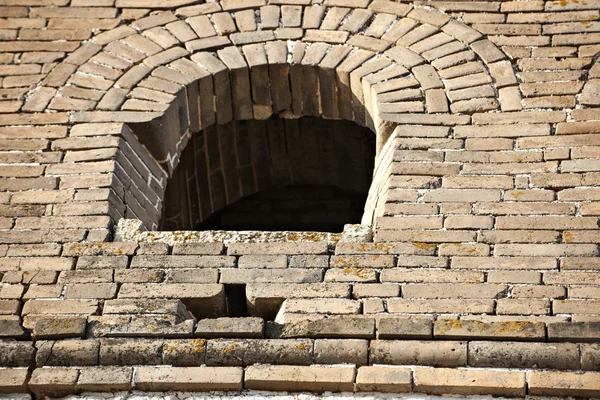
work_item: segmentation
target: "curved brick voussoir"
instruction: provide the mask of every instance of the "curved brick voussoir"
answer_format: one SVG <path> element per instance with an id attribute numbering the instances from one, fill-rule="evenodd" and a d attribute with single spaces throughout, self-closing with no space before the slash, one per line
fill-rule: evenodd
<path id="1" fill-rule="evenodd" d="M 269 5 L 250 9 L 221 11 L 218 3 L 205 8 L 182 8 L 175 13 L 162 12 L 100 34 L 80 48 L 79 67 L 66 62 L 63 74 L 51 80 L 54 87 L 67 84 L 48 105 L 51 110 L 125 110 L 165 112 L 183 86 L 189 91 L 201 90 L 202 97 L 212 94 L 217 98 L 217 116 L 209 116 L 207 109 L 200 121 L 190 120 L 193 132 L 215 122 L 224 123 L 231 119 L 266 118 L 273 113 L 288 112 L 298 115 L 319 115 L 330 118 L 345 118 L 377 130 L 380 113 L 393 122 L 395 115 L 405 113 L 469 113 L 499 109 L 497 89 L 504 88 L 503 110 L 518 110 L 519 95 L 514 74 L 503 52 L 475 30 L 437 11 L 375 0 L 367 9 L 320 6 L 314 7 Z M 281 77 L 288 72 L 291 88 L 268 87 L 264 82 L 267 77 Z M 200 89 L 190 87 L 193 81 L 209 80 L 213 80 L 212 91 L 207 81 Z M 69 98 L 68 92 L 89 91 L 88 98 Z M 281 91 L 291 91 L 293 101 Z M 327 81 L 336 75 L 336 84 Z M 206 51 L 219 60 L 210 59 Z"/>

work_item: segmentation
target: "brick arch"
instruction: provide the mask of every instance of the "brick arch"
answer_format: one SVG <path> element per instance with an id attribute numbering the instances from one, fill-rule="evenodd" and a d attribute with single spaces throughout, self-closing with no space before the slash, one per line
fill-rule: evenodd
<path id="1" fill-rule="evenodd" d="M 439 11 L 379 0 L 370 3 L 367 8 L 332 0 L 321 6 L 265 5 L 261 3 L 239 7 L 233 2 L 213 3 L 181 8 L 174 12 L 162 12 L 100 34 L 74 52 L 56 71 L 63 71 L 65 84 L 49 102 L 48 110 L 72 109 L 74 122 L 101 122 L 126 122 L 139 141 L 170 175 L 174 170 L 192 134 L 216 124 L 221 125 L 236 120 L 265 119 L 273 115 L 288 117 L 312 116 L 353 121 L 376 132 L 378 154 L 398 124 L 462 126 L 470 123 L 470 114 L 480 111 L 510 111 L 520 109 L 520 94 L 511 64 L 504 53 L 477 31 Z M 93 89 L 97 100 L 79 100 L 68 97 L 79 88 Z M 370 195 L 374 208 L 380 202 L 379 195 L 385 188 L 383 182 L 375 182 Z M 158 215 L 164 194 L 164 188 L 156 190 Z M 154 216 L 146 226 L 157 226 Z M 372 223 L 373 215 L 365 220 Z"/>
<path id="2" fill-rule="evenodd" d="M 49 109 L 165 112 L 185 77 L 175 76 L 178 71 L 188 76 L 229 74 L 235 80 L 249 72 L 250 78 L 288 66 L 292 76 L 301 68 L 326 70 L 314 79 L 337 76 L 336 87 L 330 90 L 352 97 L 352 108 L 343 106 L 339 113 L 325 100 L 319 105 L 307 98 L 306 108 L 293 103 L 291 111 L 296 114 L 314 114 L 317 107 L 321 106 L 325 117 L 342 117 L 376 129 L 379 122 L 402 122 L 398 114 L 423 112 L 456 114 L 499 109 L 506 111 L 518 109 L 520 96 L 512 68 L 504 53 L 474 29 L 438 11 L 380 0 L 368 4 L 327 1 L 321 6 L 266 5 L 261 2 L 235 4 L 230 2 L 204 4 L 156 14 L 98 35 L 75 52 L 56 72 L 66 76 L 66 84 L 49 104 Z M 403 75 L 415 77 L 425 101 L 390 105 L 408 94 L 396 94 L 378 84 Z M 252 115 L 242 104 L 234 115 L 237 119 L 268 115 L 272 111 L 264 109 L 266 98 L 252 99 Z M 76 100 L 68 97 L 78 87 L 98 89 L 97 100 Z M 218 103 L 217 124 L 229 120 L 230 108 Z M 162 93 L 156 94 L 143 90 L 160 84 Z M 461 88 L 478 86 L 478 90 L 467 95 Z M 194 121 L 189 121 L 192 132 L 200 127 Z M 285 45 L 288 51 L 284 55 L 278 48 Z M 113 67 L 109 74 L 101 66 Z M 197 66 L 186 65 L 186 60 L 194 62 Z"/>

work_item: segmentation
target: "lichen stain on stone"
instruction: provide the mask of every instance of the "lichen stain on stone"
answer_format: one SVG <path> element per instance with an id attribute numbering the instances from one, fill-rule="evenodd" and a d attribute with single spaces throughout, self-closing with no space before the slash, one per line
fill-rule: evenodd
<path id="1" fill-rule="evenodd" d="M 420 242 L 412 242 L 412 245 L 417 248 L 423 250 L 435 250 L 436 248 L 436 244 Z"/>
<path id="2" fill-rule="evenodd" d="M 367 279 L 372 276 L 372 272 L 374 272 L 370 269 L 362 268 L 349 268 L 347 267 L 343 269 L 343 273 L 347 275 L 352 275 L 362 279 Z"/>
<path id="3" fill-rule="evenodd" d="M 574 240 L 573 234 L 570 232 L 568 231 L 563 233 L 563 239 L 565 243 L 572 243 Z"/>

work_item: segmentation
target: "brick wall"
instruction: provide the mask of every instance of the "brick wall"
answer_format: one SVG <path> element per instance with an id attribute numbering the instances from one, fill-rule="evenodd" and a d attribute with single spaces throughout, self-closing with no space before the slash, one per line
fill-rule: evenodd
<path id="1" fill-rule="evenodd" d="M 598 199 L 600 106 L 598 68 L 600 3 L 590 0 L 527 1 L 237 0 L 203 3 L 191 0 L 5 0 L 0 7 L 0 316 L 0 391 L 55 396 L 87 391 L 240 390 L 377 391 L 504 395 L 599 396 Z M 186 166 L 203 136 L 207 173 L 222 172 L 224 191 L 209 183 L 211 211 L 240 197 L 251 182 L 233 171 L 251 164 L 238 159 L 223 164 L 221 146 L 238 126 L 270 124 L 270 117 L 283 117 L 286 127 L 301 117 L 349 121 L 374 131 L 376 159 L 362 228 L 353 226 L 341 234 L 281 232 L 157 232 L 164 206 L 171 203 L 169 185 L 194 169 Z M 276 142 L 258 150 L 275 161 Z M 188 221 L 204 218 L 204 208 L 185 216 Z M 236 318 L 229 308 L 241 306 L 248 317 Z M 351 144 L 345 141 L 335 148 L 340 157 Z M 116 222 L 122 241 L 112 241 Z M 351 162 L 341 172 L 351 174 Z"/>

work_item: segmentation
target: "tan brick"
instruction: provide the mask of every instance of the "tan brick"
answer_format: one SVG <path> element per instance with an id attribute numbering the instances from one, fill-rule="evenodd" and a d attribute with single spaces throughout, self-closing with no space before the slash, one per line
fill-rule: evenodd
<path id="1" fill-rule="evenodd" d="M 499 315 L 546 315 L 550 314 L 550 300 L 532 299 L 498 299 L 496 307 L 496 313 Z"/>
<path id="2" fill-rule="evenodd" d="M 291 284 L 277 284 L 253 283 L 246 286 L 246 295 L 252 315 L 260 316 L 273 315 L 278 311 L 285 298 L 321 298 L 325 297 L 332 298 L 345 298 L 349 297 L 350 291 L 350 285 L 333 283 Z"/>
<path id="3" fill-rule="evenodd" d="M 411 314 L 434 313 L 492 313 L 494 309 L 494 301 L 486 299 L 471 299 L 467 300 L 463 299 L 388 299 L 387 304 L 388 312 L 393 313 L 407 313 Z"/>
<path id="4" fill-rule="evenodd" d="M 28 393 L 29 391 L 27 386 L 27 382 L 29 377 L 29 372 L 27 368 L 0 368 L 0 393 Z"/>
<path id="5" fill-rule="evenodd" d="M 570 396 L 595 397 L 600 396 L 600 374 L 595 372 L 587 372 L 582 374 L 573 372 L 534 371 L 528 377 L 529 392 L 531 395 L 560 396 Z"/>
<path id="6" fill-rule="evenodd" d="M 490 284 L 492 285 L 468 283 L 466 284 L 410 284 L 402 286 L 402 293 L 405 298 L 422 298 L 441 299 L 439 298 L 476 299 L 495 298 L 499 296 L 508 289 L 506 285 Z"/>
<path id="7" fill-rule="evenodd" d="M 131 380 L 133 375 L 133 368 L 115 367 L 85 367 L 80 370 L 80 374 L 77 383 L 77 389 L 84 391 L 89 391 L 104 392 L 115 391 L 132 390 Z"/>
<path id="8" fill-rule="evenodd" d="M 584 370 L 598 371 L 598 367 L 600 364 L 600 344 L 580 344 L 581 358 L 581 368 Z"/>
<path id="9" fill-rule="evenodd" d="M 464 242 L 471 242 L 475 240 L 476 233 L 469 231 L 463 231 L 421 230 L 417 231 L 405 230 L 377 230 L 375 236 L 375 242 L 411 242 L 428 244 L 429 243 L 441 243 Z"/>
<path id="10" fill-rule="evenodd" d="M 99 365 L 133 365 L 137 364 L 148 365 L 160 364 L 161 360 L 162 340 L 152 340 L 104 339 L 101 343 L 99 358 Z"/>
<path id="11" fill-rule="evenodd" d="M 400 286 L 395 284 L 388 284 L 384 283 L 380 284 L 354 284 L 352 287 L 352 297 L 358 299 L 362 298 L 379 297 L 398 297 L 400 292 Z"/>
<path id="12" fill-rule="evenodd" d="M 484 216 L 449 216 L 445 218 L 444 227 L 448 229 L 491 229 L 494 223 L 492 217 Z"/>
<path id="13" fill-rule="evenodd" d="M 543 278 L 545 284 L 579 284 L 596 285 L 600 283 L 600 276 L 593 271 L 583 271 L 579 272 L 575 271 L 569 271 L 565 272 L 545 272 Z"/>
<path id="14" fill-rule="evenodd" d="M 98 306 L 98 302 L 90 300 L 65 300 L 61 301 L 41 300 L 30 300 L 25 303 L 22 315 L 24 316 L 30 314 L 78 314 L 91 315 L 96 313 Z"/>
<path id="15" fill-rule="evenodd" d="M 569 286 L 569 298 L 584 298 L 582 299 L 591 298 L 600 299 L 600 291 L 596 287 L 592 286 Z"/>
<path id="16" fill-rule="evenodd" d="M 560 260 L 560 265 L 561 269 L 566 270 L 573 270 L 600 269 L 600 260 L 596 257 L 574 257 L 572 258 L 564 258 Z"/>
<path id="17" fill-rule="evenodd" d="M 491 283 L 493 282 L 502 283 L 529 283 L 538 284 L 542 282 L 542 273 L 535 271 L 488 271 L 487 281 Z"/>
<path id="18" fill-rule="evenodd" d="M 33 371 L 29 384 L 30 390 L 38 396 L 64 396 L 73 393 L 73 387 L 76 383 L 79 375 L 79 370 L 71 368 L 58 368 L 53 368 L 41 369 L 39 368 Z"/>
<path id="19" fill-rule="evenodd" d="M 598 254 L 597 246 L 593 245 L 560 244 L 497 244 L 494 249 L 494 256 L 544 256 L 548 257 L 573 256 L 593 256 Z"/>
<path id="20" fill-rule="evenodd" d="M 358 391 L 377 392 L 386 392 L 397 393 L 410 392 L 412 388 L 412 375 L 410 369 L 406 368 L 383 366 L 365 366 L 358 369 L 358 374 L 356 378 L 356 388 Z"/>
<path id="21" fill-rule="evenodd" d="M 454 367 L 465 366 L 467 363 L 467 342 L 441 341 L 426 341 L 376 340 L 371 342 L 370 351 L 370 364 L 423 365 L 428 365 L 440 367 Z"/>
<path id="22" fill-rule="evenodd" d="M 377 282 L 377 275 L 375 270 L 366 268 L 346 267 L 342 269 L 335 268 L 327 270 L 325 274 L 324 281 L 327 282 Z"/>
<path id="23" fill-rule="evenodd" d="M 555 258 L 549 257 L 467 257 L 457 256 L 452 258 L 451 264 L 451 268 L 456 269 L 487 269 L 496 270 L 509 269 L 514 270 L 539 269 L 543 270 L 550 269 L 557 269 L 557 263 Z"/>
<path id="24" fill-rule="evenodd" d="M 377 339 L 399 339 L 424 340 L 432 338 L 433 318 L 426 316 L 388 316 L 390 317 L 380 318 L 377 322 Z"/>
<path id="25" fill-rule="evenodd" d="M 360 312 L 361 308 L 361 304 L 359 301 L 347 299 L 329 299 L 321 301 L 317 299 L 288 299 L 283 304 L 280 312 L 297 313 L 310 313 L 333 314 L 355 314 Z"/>
<path id="26" fill-rule="evenodd" d="M 554 315 L 559 314 L 600 314 L 600 300 L 595 299 L 593 300 L 569 300 L 553 300 L 552 305 L 552 311 Z"/>
<path id="27" fill-rule="evenodd" d="M 424 270 L 390 269 L 381 272 L 381 282 L 407 282 L 450 283 L 477 282 L 484 282 L 484 275 L 482 272 L 472 271 L 438 270 Z"/>
<path id="28" fill-rule="evenodd" d="M 138 367 L 136 373 L 134 383 L 134 387 L 139 390 L 150 391 L 157 391 L 180 390 L 184 391 L 237 390 L 242 390 L 243 369 L 234 367 Z"/>
<path id="29" fill-rule="evenodd" d="M 506 217 L 502 216 L 496 218 L 496 227 L 499 229 L 558 229 L 597 229 L 597 218 L 589 217 L 550 216 L 532 217 Z"/>
<path id="30" fill-rule="evenodd" d="M 281 366 L 255 365 L 247 368 L 244 375 L 244 387 L 249 389 L 260 390 L 293 391 L 308 391 L 320 393 L 326 391 L 338 392 L 343 391 L 353 391 L 355 374 L 356 374 L 354 367 L 299 366 Z"/>
<path id="31" fill-rule="evenodd" d="M 293 242 L 285 243 L 230 243 L 227 250 L 227 254 L 232 255 L 257 254 L 285 254 L 289 255 L 304 254 L 327 254 L 327 242 L 312 242 L 296 243 Z"/>
<path id="32" fill-rule="evenodd" d="M 560 286 L 540 285 L 533 285 L 531 286 L 520 286 L 514 287 L 511 291 L 512 297 L 517 298 L 562 298 L 566 297 L 566 289 Z"/>
<path id="33" fill-rule="evenodd" d="M 320 364 L 338 364 L 349 363 L 359 366 L 369 364 L 367 359 L 369 342 L 365 340 L 353 339 L 316 339 L 314 346 L 314 351 L 315 363 Z"/>
<path id="34" fill-rule="evenodd" d="M 336 255 L 331 257 L 330 262 L 331 267 L 348 267 L 389 268 L 394 266 L 394 260 L 393 256 L 383 255 Z"/>
<path id="35" fill-rule="evenodd" d="M 458 202 L 462 201 L 466 202 L 489 201 L 500 201 L 501 192 L 498 190 L 480 189 L 482 190 L 472 189 L 455 190 L 449 189 L 437 189 L 427 192 L 423 197 L 423 202 Z"/>
<path id="36" fill-rule="evenodd" d="M 439 368 L 428 368 L 418 367 L 414 369 L 414 390 L 420 392 L 439 395 L 444 394 L 479 395 L 488 394 L 510 396 L 525 396 L 527 386 L 524 372 L 496 370 L 459 369 Z"/>
<path id="37" fill-rule="evenodd" d="M 539 368 L 562 369 L 579 369 L 579 350 L 577 345 L 572 343 L 558 344 L 511 342 L 483 342 L 473 341 L 469 343 L 469 365 L 476 367 L 509 368 Z"/>
<path id="38" fill-rule="evenodd" d="M 260 364 L 310 365 L 312 358 L 313 344 L 311 340 L 307 339 L 228 339 L 217 339 L 215 340 L 208 340 L 206 348 L 206 364 L 213 366 L 232 366 Z"/>
<path id="39" fill-rule="evenodd" d="M 68 284 L 66 288 L 65 298 L 70 299 L 108 299 L 116 297 L 117 289 L 117 284 L 105 283 L 82 283 L 78 284 Z"/>
<path id="40" fill-rule="evenodd" d="M 505 339 L 526 340 L 531 340 L 536 341 L 545 338 L 545 330 L 544 323 L 539 322 L 521 321 L 517 319 L 512 320 L 484 322 L 482 321 L 462 319 L 447 317 L 449 318 L 439 319 L 434 323 L 434 337 L 449 339 L 465 339 L 469 338 L 490 339 L 496 340 L 500 337 Z"/>
<path id="41" fill-rule="evenodd" d="M 225 269 L 221 271 L 220 279 L 220 283 L 227 284 L 240 284 L 266 282 L 283 283 L 317 283 L 322 281 L 322 271 L 319 269 L 295 269 Z"/>
<path id="42" fill-rule="evenodd" d="M 538 215 L 543 214 L 575 214 L 575 207 L 571 204 L 530 202 L 526 203 L 480 203 L 475 205 L 475 214 L 483 214 L 504 215 L 519 214 L 523 215 L 532 214 Z"/>
<path id="43" fill-rule="evenodd" d="M 514 185 L 512 177 L 496 177 L 464 176 L 459 175 L 455 176 L 444 176 L 442 182 L 442 186 L 446 188 L 467 189 L 477 189 L 481 188 L 498 189 L 512 189 Z"/>
<path id="44" fill-rule="evenodd" d="M 600 322 L 596 321 L 590 322 L 558 322 L 548 323 L 547 330 L 548 328 L 548 341 L 597 341 L 598 337 L 598 326 L 600 326 Z"/>
<path id="45" fill-rule="evenodd" d="M 40 344 L 36 355 L 38 367 L 43 366 L 67 366 L 76 365 L 80 366 L 97 365 L 99 352 L 100 342 L 95 340 L 63 340 L 54 342 L 47 342 L 51 347 L 48 354 L 44 353 L 44 349 Z"/>

